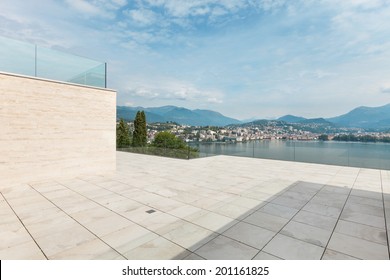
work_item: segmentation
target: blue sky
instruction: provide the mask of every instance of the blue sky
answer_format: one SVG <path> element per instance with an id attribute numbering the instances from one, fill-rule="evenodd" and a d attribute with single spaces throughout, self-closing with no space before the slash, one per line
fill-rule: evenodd
<path id="1" fill-rule="evenodd" d="M 378 106 L 390 103 L 390 0 L 226 0 L 56 0 L 0 0 L 0 35 L 33 43 L 108 62 L 108 87 L 118 90 L 117 105 L 140 106 L 146 107 L 167 105 L 216 110 L 228 116 L 240 119 L 277 117 L 287 114 L 309 117 L 330 117 L 342 114 L 358 106 Z"/>

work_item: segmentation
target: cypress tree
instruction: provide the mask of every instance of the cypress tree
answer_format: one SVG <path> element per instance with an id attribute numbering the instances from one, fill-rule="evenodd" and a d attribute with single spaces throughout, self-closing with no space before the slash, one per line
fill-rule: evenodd
<path id="1" fill-rule="evenodd" d="M 146 146 L 147 142 L 147 134 L 146 121 L 146 117 L 144 111 L 141 111 L 140 116 L 141 122 L 140 127 L 141 133 L 141 137 L 140 142 L 141 140 L 141 146 Z"/>
<path id="2" fill-rule="evenodd" d="M 134 147 L 140 147 L 146 146 L 147 138 L 146 128 L 146 124 L 145 113 L 143 112 L 137 111 L 137 113 L 134 122 L 133 144 Z"/>

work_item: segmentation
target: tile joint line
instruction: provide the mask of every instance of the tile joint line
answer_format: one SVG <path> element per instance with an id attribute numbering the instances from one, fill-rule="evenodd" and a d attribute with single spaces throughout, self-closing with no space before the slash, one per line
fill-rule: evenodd
<path id="1" fill-rule="evenodd" d="M 388 250 L 389 260 L 390 258 L 390 253 L 389 238 L 389 234 L 387 224 L 386 210 L 385 199 L 384 195 L 383 184 L 382 171 L 380 171 L 381 187 L 382 195 L 382 199 L 384 215 L 385 229 L 386 235 L 386 239 Z"/>
<path id="2" fill-rule="evenodd" d="M 5 197 L 2 193 L 0 193 L 1 195 L 4 199 L 7 204 L 13 212 L 18 219 L 19 221 L 30 236 L 39 249 L 47 260 L 49 259 L 37 242 L 21 219 L 17 214 L 13 208 Z"/>

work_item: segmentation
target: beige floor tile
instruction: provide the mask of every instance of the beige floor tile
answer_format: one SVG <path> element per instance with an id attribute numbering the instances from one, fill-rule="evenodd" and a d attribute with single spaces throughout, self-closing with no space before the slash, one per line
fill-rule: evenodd
<path id="1" fill-rule="evenodd" d="M 57 209 L 55 206 L 49 203 L 37 203 L 35 204 L 19 206 L 14 207 L 11 205 L 19 218 L 22 220 L 26 220 L 27 219 L 32 218 L 40 214 L 41 212 L 54 211 Z"/>
<path id="2" fill-rule="evenodd" d="M 238 219 L 240 220 L 246 218 L 246 217 L 254 212 L 254 210 L 228 203 L 222 203 L 222 206 L 220 203 L 221 206 L 218 205 L 218 207 L 214 209 L 210 209 L 210 211 L 214 212 L 221 215 L 234 219 Z"/>
<path id="3" fill-rule="evenodd" d="M 321 190 L 325 192 L 335 193 L 339 194 L 348 195 L 350 194 L 351 188 L 349 187 L 344 186 L 340 187 L 331 185 L 325 185 Z"/>
<path id="4" fill-rule="evenodd" d="M 122 200 L 113 202 L 106 205 L 105 206 L 109 209 L 117 213 L 123 213 L 135 210 L 143 206 L 145 206 L 144 205 L 138 202 L 130 200 L 131 199 L 125 199 L 127 200 Z"/>
<path id="5" fill-rule="evenodd" d="M 330 217 L 317 214 L 301 210 L 292 220 L 298 222 L 302 223 L 316 227 L 329 231 L 333 231 L 337 221 L 337 219 Z"/>
<path id="6" fill-rule="evenodd" d="M 223 236 L 219 236 L 206 244 L 199 249 L 195 251 L 196 254 L 206 259 L 213 260 L 245 260 L 252 259 L 259 251 L 259 250 L 241 243 L 229 238 Z"/>
<path id="7" fill-rule="evenodd" d="M 27 225 L 26 226 L 32 236 L 35 238 L 45 237 L 45 236 L 54 234 L 59 233 L 64 230 L 75 227 L 77 227 L 80 225 L 78 223 L 68 216 L 63 213 L 55 216 L 50 216 L 50 218 L 46 220 L 35 222 L 37 223 L 31 223 Z"/>
<path id="8" fill-rule="evenodd" d="M 322 260 L 358 260 L 358 259 L 348 255 L 335 251 L 328 249 L 326 249 L 322 258 Z"/>
<path id="9" fill-rule="evenodd" d="M 46 258 L 34 241 L 30 240 L 30 241 L 6 248 L 2 249 L 0 249 L 0 259 L 3 260 L 46 260 Z"/>
<path id="10" fill-rule="evenodd" d="M 164 212 L 168 212 L 172 210 L 187 205 L 183 203 L 173 199 L 169 198 L 162 197 L 160 200 L 150 203 L 149 205 L 154 208 Z"/>
<path id="11" fill-rule="evenodd" d="M 205 198 L 203 197 L 191 203 L 192 206 L 203 209 L 209 210 L 215 208 L 215 206 L 219 204 L 220 202 L 219 200 L 210 198 Z"/>
<path id="12" fill-rule="evenodd" d="M 282 260 L 281 258 L 274 256 L 268 253 L 266 253 L 262 251 L 258 253 L 253 259 L 254 260 Z"/>
<path id="13" fill-rule="evenodd" d="M 133 224 L 133 222 L 132 222 L 127 219 L 113 213 L 112 214 L 112 215 L 107 217 L 101 218 L 88 223 L 84 223 L 83 226 L 86 226 L 85 227 L 96 235 L 100 237 L 127 227 Z"/>
<path id="14" fill-rule="evenodd" d="M 385 219 L 382 217 L 375 216 L 367 214 L 356 212 L 349 210 L 343 210 L 343 211 L 340 217 L 340 220 L 342 220 L 359 223 L 366 225 L 375 227 L 383 229 L 385 229 Z"/>
<path id="15" fill-rule="evenodd" d="M 64 217 L 67 216 L 61 209 L 57 208 L 52 208 L 48 209 L 42 209 L 38 211 L 36 211 L 27 217 L 22 220 L 25 225 L 28 226 L 32 224 L 38 223 L 49 222 L 47 221 L 52 222 L 64 220 Z"/>
<path id="16" fill-rule="evenodd" d="M 113 193 L 109 193 L 111 194 L 108 194 L 94 198 L 93 201 L 94 201 L 99 204 L 103 205 L 107 207 L 112 203 L 120 201 L 128 200 L 129 199 L 125 197 L 118 194 Z"/>
<path id="17" fill-rule="evenodd" d="M 369 205 L 360 204 L 351 202 L 348 201 L 345 206 L 343 211 L 348 211 L 371 215 L 379 217 L 384 217 L 384 211 L 383 206 L 381 207 Z"/>
<path id="18" fill-rule="evenodd" d="M 296 239 L 280 234 L 278 234 L 266 245 L 262 251 L 283 259 L 294 260 L 315 260 L 320 259 L 323 253 L 324 248 Z"/>
<path id="19" fill-rule="evenodd" d="M 300 210 L 301 208 L 305 206 L 305 205 L 308 201 L 306 200 L 293 198 L 282 195 L 280 195 L 271 201 L 272 203 L 281 205 Z"/>
<path id="20" fill-rule="evenodd" d="M 124 255 L 127 259 L 134 260 L 179 260 L 184 258 L 190 254 L 191 252 L 184 249 L 176 244 L 161 237 L 152 240 L 141 245 L 141 246 L 137 247 L 130 251 L 125 253 Z"/>
<path id="21" fill-rule="evenodd" d="M 333 233 L 327 248 L 356 258 L 371 260 L 384 260 L 389 259 L 388 247 L 380 244 L 368 241 L 358 238 L 338 233 Z"/>
<path id="22" fill-rule="evenodd" d="M 182 260 L 205 260 L 205 259 L 199 256 L 194 253 L 193 253 L 189 255 Z"/>
<path id="23" fill-rule="evenodd" d="M 123 254 L 133 249 L 158 237 L 158 235 L 138 225 L 134 224 L 118 231 L 114 232 L 100 238 L 105 242 L 111 247 Z"/>
<path id="24" fill-rule="evenodd" d="M 269 203 L 259 209 L 259 211 L 287 219 L 291 219 L 299 210 L 285 206 L 272 203 Z"/>
<path id="25" fill-rule="evenodd" d="M 183 222 L 181 225 L 165 234 L 163 236 L 167 239 L 191 251 L 194 251 L 218 235 L 212 231 L 206 229 L 188 222 Z"/>
<path id="26" fill-rule="evenodd" d="M 310 201 L 307 205 L 304 206 L 302 210 L 316 214 L 326 216 L 337 219 L 340 215 L 342 210 L 342 208 L 338 208 L 326 205 L 314 203 Z"/>
<path id="27" fill-rule="evenodd" d="M 191 221 L 191 222 L 207 229 L 221 233 L 232 226 L 233 225 L 239 221 L 214 213 L 210 212 L 192 220 Z"/>
<path id="28" fill-rule="evenodd" d="M 245 218 L 243 221 L 252 224 L 272 231 L 277 232 L 286 225 L 289 220 L 284 218 L 279 217 L 265 213 L 258 211 Z"/>
<path id="29" fill-rule="evenodd" d="M 314 194 L 310 192 L 308 193 L 299 192 L 293 191 L 290 189 L 286 190 L 281 196 L 286 197 L 291 199 L 302 200 L 307 202 L 308 201 L 312 198 Z"/>
<path id="30" fill-rule="evenodd" d="M 100 206 L 98 206 L 93 208 L 84 210 L 74 213 L 70 214 L 72 218 L 82 224 L 92 223 L 92 222 L 100 220 L 100 219 L 109 217 L 112 215 L 112 211 L 109 210 Z"/>
<path id="31" fill-rule="evenodd" d="M 379 243 L 385 245 L 387 245 L 386 234 L 386 230 L 357 223 L 340 220 L 339 220 L 337 225 L 335 229 L 335 232 L 356 237 L 359 238 L 369 241 Z"/>
<path id="32" fill-rule="evenodd" d="M 351 191 L 351 195 L 359 197 L 375 199 L 378 200 L 382 200 L 382 192 L 376 192 L 364 190 L 354 189 Z"/>
<path id="33" fill-rule="evenodd" d="M 280 232 L 282 234 L 313 244 L 318 246 L 325 247 L 326 246 L 331 235 L 332 231 L 323 229 L 294 221 L 290 221 Z"/>
<path id="34" fill-rule="evenodd" d="M 315 204 L 319 204 L 336 208 L 342 209 L 345 203 L 346 199 L 347 198 L 342 198 L 338 197 L 338 194 L 318 194 L 314 196 L 310 202 Z"/>
<path id="35" fill-rule="evenodd" d="M 158 212 L 150 214 L 147 218 L 142 221 L 139 221 L 138 224 L 148 229 L 161 235 L 165 234 L 168 231 L 172 230 L 171 225 L 181 220 L 182 219 L 180 219 L 176 217 L 165 213 Z"/>
<path id="36" fill-rule="evenodd" d="M 350 197 L 349 195 L 348 202 L 349 202 L 366 205 L 376 206 L 379 207 L 383 207 L 383 203 L 381 199 L 380 200 L 376 199 L 369 198 L 357 196 L 351 195 Z"/>
<path id="37" fill-rule="evenodd" d="M 124 260 L 125 258 L 118 253 L 99 239 L 97 239 L 84 243 L 79 246 L 71 248 L 58 254 L 50 256 L 50 259 L 55 260 Z"/>
<path id="38" fill-rule="evenodd" d="M 264 205 L 264 201 L 246 197 L 239 197 L 229 202 L 232 204 L 249 209 L 256 209 Z"/>
<path id="39" fill-rule="evenodd" d="M 262 249 L 272 238 L 277 233 L 254 225 L 243 222 L 240 222 L 229 229 L 223 233 L 223 235 L 230 238 L 238 241 L 258 249 Z"/>
<path id="40" fill-rule="evenodd" d="M 0 250 L 1 250 L 15 246 L 21 244 L 31 241 L 32 241 L 32 239 L 30 235 L 19 221 L 7 224 L 2 224 L 0 227 Z"/>
<path id="41" fill-rule="evenodd" d="M 79 246 L 85 242 L 91 241 L 97 237 L 84 228 L 79 225 L 71 228 L 68 228 L 59 232 L 42 237 L 36 238 L 35 240 L 48 258 L 59 253 L 67 250 L 71 248 Z"/>
<path id="42" fill-rule="evenodd" d="M 198 213 L 203 209 L 190 205 L 186 205 L 173 209 L 166 213 L 175 216 L 179 218 L 184 218 L 196 213 Z"/>
<path id="43" fill-rule="evenodd" d="M 257 188 L 252 188 L 243 194 L 242 195 L 246 197 L 247 197 L 261 201 L 268 202 L 275 198 L 275 193 L 271 193 L 261 192 L 259 187 L 255 187 Z"/>

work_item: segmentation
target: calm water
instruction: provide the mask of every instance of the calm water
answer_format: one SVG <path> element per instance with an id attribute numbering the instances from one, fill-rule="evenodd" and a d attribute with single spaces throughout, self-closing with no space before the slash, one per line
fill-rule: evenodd
<path id="1" fill-rule="evenodd" d="M 201 143 L 191 145 L 198 147 L 201 157 L 216 155 L 228 155 L 272 159 L 294 161 L 337 165 L 385 169 L 390 170 L 390 144 L 386 143 L 364 143 L 336 142 L 330 141 L 326 142 L 318 141 L 294 141 L 272 140 L 262 140 L 243 143 Z"/>

